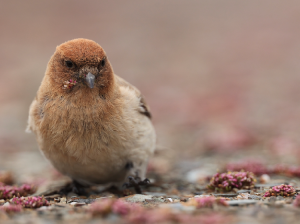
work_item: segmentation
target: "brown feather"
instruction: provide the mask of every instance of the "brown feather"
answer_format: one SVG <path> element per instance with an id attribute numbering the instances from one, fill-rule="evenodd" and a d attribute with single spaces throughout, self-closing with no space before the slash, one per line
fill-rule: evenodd
<path id="1" fill-rule="evenodd" d="M 54 54 L 49 61 L 45 76 L 37 93 L 36 99 L 31 103 L 28 122 L 28 128 L 35 133 L 40 149 L 47 159 L 61 172 L 82 183 L 87 184 L 122 182 L 131 173 L 139 174 L 142 179 L 145 175 L 148 158 L 153 153 L 155 146 L 155 134 L 153 126 L 148 118 L 139 114 L 151 117 L 148 107 L 137 89 L 119 77 L 115 75 L 104 51 L 97 43 L 84 39 L 75 39 L 58 46 Z M 90 89 L 81 77 L 90 71 L 96 76 L 95 87 Z M 64 89 L 64 83 L 72 78 L 77 83 L 69 89 Z M 134 162 L 134 169 L 129 171 L 124 168 L 128 162 Z M 74 65 L 71 69 L 65 65 L 66 60 L 72 61 Z M 105 66 L 100 62 L 106 58 Z"/>

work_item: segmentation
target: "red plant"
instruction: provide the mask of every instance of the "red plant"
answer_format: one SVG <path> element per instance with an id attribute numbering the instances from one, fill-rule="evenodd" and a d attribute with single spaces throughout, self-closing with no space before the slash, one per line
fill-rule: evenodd
<path id="1" fill-rule="evenodd" d="M 22 197 L 20 198 L 16 197 L 11 200 L 11 203 L 17 205 L 21 205 L 22 207 L 29 208 L 38 208 L 44 206 L 48 206 L 50 205 L 48 201 L 43 197 L 39 197 L 39 196 L 37 197 Z"/>
<path id="2" fill-rule="evenodd" d="M 265 191 L 264 197 L 279 196 L 292 196 L 296 194 L 295 190 L 291 185 L 287 185 L 283 184 L 281 185 L 275 186 L 271 188 L 266 192 Z"/>
<path id="3" fill-rule="evenodd" d="M 75 86 L 77 82 L 76 81 L 76 80 L 69 79 L 71 80 L 67 81 L 64 81 L 63 89 L 70 89 L 74 86 Z"/>
<path id="4" fill-rule="evenodd" d="M 9 199 L 14 197 L 27 196 L 31 194 L 35 193 L 36 189 L 36 188 L 31 185 L 25 184 L 19 187 L 15 186 L 4 185 L 0 185 L 0 199 Z"/>
<path id="5" fill-rule="evenodd" d="M 254 187 L 254 184 L 256 181 L 252 172 L 229 172 L 227 173 L 221 173 L 223 174 L 218 173 L 213 176 L 211 180 L 209 185 L 207 187 L 212 190 L 220 191 L 221 192 L 230 191 L 234 188 L 240 189 L 245 188 L 249 189 L 250 188 Z"/>

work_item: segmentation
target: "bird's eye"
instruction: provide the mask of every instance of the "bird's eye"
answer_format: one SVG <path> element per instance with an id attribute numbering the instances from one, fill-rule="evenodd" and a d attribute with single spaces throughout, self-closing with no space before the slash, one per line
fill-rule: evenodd
<path id="1" fill-rule="evenodd" d="M 72 61 L 68 60 L 66 62 L 65 60 L 65 64 L 68 68 L 72 68 L 74 65 Z"/>
<path id="2" fill-rule="evenodd" d="M 101 65 L 102 67 L 105 66 L 106 62 L 106 57 L 104 57 L 101 61 Z"/>

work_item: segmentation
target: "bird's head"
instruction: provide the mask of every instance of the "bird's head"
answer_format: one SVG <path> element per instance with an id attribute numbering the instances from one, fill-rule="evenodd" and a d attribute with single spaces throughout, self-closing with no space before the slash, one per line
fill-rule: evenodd
<path id="1" fill-rule="evenodd" d="M 113 84 L 113 70 L 102 47 L 93 41 L 85 39 L 73 39 L 75 40 L 68 41 L 58 46 L 48 65 L 47 73 L 50 77 L 56 87 L 66 90 L 92 89 L 96 89 L 103 93 L 108 92 Z"/>

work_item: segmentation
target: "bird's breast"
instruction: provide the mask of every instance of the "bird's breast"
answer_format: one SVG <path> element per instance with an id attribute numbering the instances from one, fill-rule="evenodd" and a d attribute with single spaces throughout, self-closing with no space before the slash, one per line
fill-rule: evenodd
<path id="1" fill-rule="evenodd" d="M 62 153 L 74 158 L 82 162 L 88 162 L 100 156 L 109 155 L 116 149 L 121 150 L 126 147 L 124 144 L 130 131 L 126 126 L 125 119 L 122 119 L 122 112 L 117 109 L 112 103 L 104 103 L 97 100 L 93 103 L 89 105 L 78 105 L 78 101 L 76 102 L 68 101 L 64 99 L 60 99 L 50 101 L 41 108 L 40 127 L 42 138 L 45 142 L 44 143 L 43 151 Z"/>

